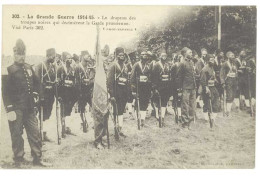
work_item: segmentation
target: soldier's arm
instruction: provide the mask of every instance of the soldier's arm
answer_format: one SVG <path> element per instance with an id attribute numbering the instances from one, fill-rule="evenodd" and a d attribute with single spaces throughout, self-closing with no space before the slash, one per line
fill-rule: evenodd
<path id="1" fill-rule="evenodd" d="M 89 82 L 90 84 L 94 84 L 95 74 L 96 72 L 94 68 L 92 70 L 91 68 Z"/>
<path id="2" fill-rule="evenodd" d="M 222 85 L 223 83 L 224 85 L 225 81 L 227 74 L 227 67 L 225 62 L 221 67 L 220 72 L 220 79 Z"/>
<path id="3" fill-rule="evenodd" d="M 3 75 L 2 76 L 2 95 L 4 106 L 6 110 L 6 112 L 9 112 L 14 110 L 15 109 L 14 105 L 14 101 L 12 96 L 14 92 L 13 88 L 14 86 L 12 82 L 12 78 L 8 70 L 8 73 Z"/>
<path id="4" fill-rule="evenodd" d="M 108 92 L 112 98 L 113 97 L 115 96 L 114 93 L 115 93 L 114 91 L 115 77 L 114 79 L 115 75 L 114 76 L 115 72 L 115 65 L 113 64 L 108 68 L 107 77 L 107 84 Z"/>
<path id="5" fill-rule="evenodd" d="M 204 70 L 202 70 L 200 76 L 200 83 L 202 87 L 203 90 L 205 90 L 207 85 L 207 81 L 208 79 L 207 78 L 208 72 L 207 72 Z"/>
<path id="6" fill-rule="evenodd" d="M 132 92 L 136 92 L 136 72 L 137 64 L 134 64 L 134 65 L 131 71 L 130 80 L 131 88 Z"/>
<path id="7" fill-rule="evenodd" d="M 160 78 L 160 71 L 161 71 L 160 67 L 157 66 L 160 66 L 156 64 L 153 69 L 151 76 L 152 88 L 153 90 L 157 89 L 158 91 L 158 87 Z"/>
<path id="8" fill-rule="evenodd" d="M 176 83 L 178 88 L 182 88 L 182 82 L 184 75 L 184 63 L 182 62 L 181 61 L 177 69 L 176 74 Z"/>

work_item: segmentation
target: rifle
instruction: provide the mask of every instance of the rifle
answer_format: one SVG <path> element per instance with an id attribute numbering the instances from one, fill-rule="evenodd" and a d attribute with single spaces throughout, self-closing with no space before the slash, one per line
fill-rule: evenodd
<path id="1" fill-rule="evenodd" d="M 138 80 L 136 72 L 135 71 L 136 83 L 136 107 L 137 105 L 136 109 L 137 117 L 137 122 L 138 130 L 142 129 L 141 128 L 141 124 L 140 111 L 139 96 L 139 80 Z"/>
<path id="2" fill-rule="evenodd" d="M 43 141 L 43 108 L 42 104 L 44 97 L 42 96 L 44 96 L 43 81 L 43 64 L 42 62 L 41 77 L 41 84 L 40 88 L 42 95 L 40 95 L 40 100 L 41 102 L 39 106 L 40 106 L 39 114 L 40 126 L 40 133 L 41 141 Z"/>
<path id="3" fill-rule="evenodd" d="M 210 110 L 208 110 L 208 114 L 209 118 L 210 128 L 214 127 L 213 126 L 212 117 L 211 119 L 212 108 L 211 95 L 209 95 L 208 98 L 209 98 L 209 102 Z"/>
<path id="4" fill-rule="evenodd" d="M 116 139 L 120 140 L 119 139 L 119 130 L 118 126 L 119 128 L 118 123 L 118 111 L 117 102 L 114 102 L 114 106 L 112 107 L 114 107 L 113 111 L 116 112 L 112 115 L 114 115 L 113 121 L 114 123 L 115 135 Z M 116 92 L 117 82 L 116 68 L 115 66 L 114 73 L 114 94 L 116 98 L 116 94 L 117 90 Z"/>
<path id="5" fill-rule="evenodd" d="M 254 114 L 253 110 L 252 101 L 251 88 L 250 82 L 250 78 L 249 71 L 247 75 L 248 75 L 248 90 L 249 88 L 248 92 L 249 90 L 248 94 L 249 92 L 249 96 L 250 110 L 250 114 L 252 118 L 254 116 L 253 112 Z"/>
<path id="6" fill-rule="evenodd" d="M 160 94 L 158 94 L 159 104 L 159 112 L 160 110 L 159 117 L 159 128 L 162 128 L 162 123 L 161 110 L 161 98 Z"/>
<path id="7" fill-rule="evenodd" d="M 227 89 L 223 88 L 223 117 L 225 117 L 226 111 L 226 90 Z"/>
<path id="8" fill-rule="evenodd" d="M 178 107 L 177 108 L 178 104 L 178 100 L 177 97 L 174 97 L 174 105 L 175 119 L 175 123 L 178 124 L 179 120 Z"/>
<path id="9" fill-rule="evenodd" d="M 106 129 L 107 139 L 108 149 L 110 149 L 110 143 L 109 134 L 108 125 L 109 115 L 111 115 L 111 112 L 109 108 L 108 111 L 109 113 L 107 118 L 106 121 Z M 106 85 L 107 90 L 106 95 L 107 93 L 107 105 L 109 104 L 109 101 L 108 96 L 109 98 L 108 93 L 108 88 Z M 107 79 L 107 74 L 106 76 L 106 81 Z M 108 107 L 109 107 L 109 106 L 106 106 Z"/>
<path id="10" fill-rule="evenodd" d="M 56 100 L 55 98 L 56 106 L 56 121 L 57 133 L 58 145 L 62 144 L 61 143 L 61 140 L 59 130 L 59 117 L 60 119 L 59 115 L 60 115 L 59 113 L 60 109 L 60 105 L 58 101 L 58 81 L 57 70 L 58 66 L 56 61 L 56 63 L 55 67 L 56 65 L 55 78 L 55 88 Z"/>
<path id="11" fill-rule="evenodd" d="M 83 128 L 83 132 L 86 133 L 87 133 L 87 129 L 88 125 L 85 114 L 86 113 L 81 111 L 83 111 L 81 105 L 80 106 L 80 115 L 82 122 Z M 79 73 L 79 80 L 80 86 L 79 84 L 80 92 L 80 98 L 78 99 L 81 99 L 83 95 L 81 94 L 83 94 L 82 89 L 82 78 L 80 72 Z M 82 69 L 84 69 L 83 67 Z"/>

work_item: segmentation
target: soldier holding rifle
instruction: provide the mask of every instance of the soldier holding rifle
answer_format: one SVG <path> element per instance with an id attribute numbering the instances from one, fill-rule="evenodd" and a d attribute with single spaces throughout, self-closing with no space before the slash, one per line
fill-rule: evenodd
<path id="1" fill-rule="evenodd" d="M 54 102 L 55 90 L 55 86 L 56 72 L 54 63 L 55 61 L 56 53 L 54 48 L 49 48 L 51 49 L 46 50 L 46 59 L 38 65 L 36 66 L 35 71 L 37 77 L 40 83 L 40 101 L 39 108 L 40 112 L 39 112 L 41 127 L 48 126 L 48 124 L 43 125 L 43 121 L 45 121 L 45 122 L 50 118 Z M 51 142 L 51 139 L 47 136 L 47 132 L 42 129 L 43 133 L 42 140 L 44 141 Z"/>
<path id="2" fill-rule="evenodd" d="M 127 96 L 128 92 L 127 86 L 128 84 L 128 72 L 125 64 L 124 63 L 126 58 L 125 57 L 124 49 L 120 47 L 119 47 L 115 49 L 115 56 L 117 60 L 113 63 L 110 66 L 108 70 L 107 81 L 108 92 L 110 95 L 110 100 L 113 106 L 113 113 L 115 125 L 115 136 L 116 140 L 120 139 L 118 135 L 125 137 L 125 136 L 122 131 L 123 123 L 123 115 L 128 98 Z"/>
<path id="3" fill-rule="evenodd" d="M 141 54 L 141 60 L 138 62 L 134 64 L 130 79 L 131 81 L 132 93 L 136 100 L 140 100 L 135 102 L 136 111 L 138 111 L 139 108 L 140 110 L 140 119 L 138 122 L 138 124 L 143 127 L 145 123 L 146 112 L 149 102 L 151 95 L 151 83 L 150 76 L 151 72 L 148 61 L 148 53 L 144 50 Z M 137 118 L 139 119 L 138 115 Z"/>
<path id="4" fill-rule="evenodd" d="M 160 55 L 160 61 L 157 62 L 154 66 L 151 76 L 152 85 L 155 97 L 155 104 L 157 104 L 157 107 L 155 107 L 156 118 L 159 120 L 159 125 L 160 127 L 165 126 L 165 122 L 164 119 L 166 111 L 167 102 L 168 102 L 171 95 L 170 68 L 169 64 L 167 62 L 167 54 L 164 52 L 163 51 Z M 160 109 L 160 114 L 159 116 L 159 111 L 158 106 Z"/>
<path id="5" fill-rule="evenodd" d="M 76 75 L 77 89 L 79 93 L 79 96 L 78 103 L 80 114 L 82 120 L 83 132 L 87 133 L 87 121 L 85 115 L 85 108 L 87 103 L 91 106 L 92 106 L 92 102 L 93 90 L 95 74 L 95 68 L 92 63 L 91 61 L 91 57 L 88 51 L 82 51 L 81 54 L 81 62 L 77 65 L 76 70 Z"/>
<path id="6" fill-rule="evenodd" d="M 212 126 L 217 115 L 217 114 L 220 110 L 220 100 L 219 93 L 216 87 L 216 75 L 213 67 L 214 65 L 214 56 L 209 54 L 209 55 L 205 56 L 207 57 L 208 62 L 204 68 L 202 69 L 200 77 L 200 83 L 202 87 L 202 96 L 204 105 L 203 108 L 205 119 L 208 119 L 208 116 L 211 126 Z"/>

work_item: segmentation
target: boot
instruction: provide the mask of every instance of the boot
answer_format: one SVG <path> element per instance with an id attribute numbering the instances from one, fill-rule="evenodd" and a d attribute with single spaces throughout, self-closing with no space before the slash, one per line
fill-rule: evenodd
<path id="1" fill-rule="evenodd" d="M 119 141 L 119 132 L 117 128 L 118 127 L 114 127 L 115 135 L 115 140 L 118 141 Z"/>
<path id="2" fill-rule="evenodd" d="M 51 164 L 43 161 L 39 158 L 34 158 L 33 161 L 33 165 L 36 166 L 46 167 L 50 167 L 53 165 Z"/>
<path id="3" fill-rule="evenodd" d="M 48 142 L 54 142 L 47 136 L 47 132 L 43 132 L 43 141 Z"/>

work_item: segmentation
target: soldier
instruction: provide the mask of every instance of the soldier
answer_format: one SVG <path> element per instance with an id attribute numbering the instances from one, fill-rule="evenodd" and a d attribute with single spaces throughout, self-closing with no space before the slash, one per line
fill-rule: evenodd
<path id="1" fill-rule="evenodd" d="M 226 98 L 227 106 L 226 104 L 227 110 L 226 114 L 228 118 L 230 115 L 232 104 L 234 100 L 236 94 L 237 88 L 237 71 L 238 69 L 235 57 L 233 52 L 230 51 L 226 53 L 226 57 L 229 59 L 224 63 L 222 64 L 220 72 L 220 78 L 222 87 L 226 90 Z"/>
<path id="2" fill-rule="evenodd" d="M 127 87 L 128 83 L 127 80 L 128 76 L 128 72 L 126 67 L 124 63 L 126 58 L 125 57 L 124 49 L 120 47 L 119 47 L 115 49 L 115 56 L 118 60 L 111 64 L 108 70 L 107 82 L 108 92 L 110 94 L 110 98 L 111 102 L 113 105 L 113 113 L 116 124 L 115 131 L 115 136 L 116 140 L 118 140 L 118 133 L 120 134 L 119 135 L 125 137 L 125 136 L 122 131 L 123 123 L 123 115 L 127 101 L 128 97 L 126 96 L 128 92 Z"/>
<path id="3" fill-rule="evenodd" d="M 91 57 L 88 52 L 89 51 L 82 51 L 81 54 L 81 61 L 77 66 L 75 70 L 76 80 L 77 91 L 79 92 L 78 107 L 82 121 L 83 132 L 87 132 L 87 124 L 85 114 L 85 108 L 87 104 L 88 103 L 90 107 L 92 106 L 92 102 L 93 90 L 95 74 L 95 67 L 93 67 L 93 65 L 91 61 Z"/>
<path id="4" fill-rule="evenodd" d="M 217 49 L 215 54 L 215 58 L 214 67 L 213 66 L 216 75 L 216 79 L 215 86 L 217 89 L 219 93 L 220 98 L 223 94 L 223 90 L 221 84 L 220 77 L 220 73 L 221 65 L 223 64 L 224 60 L 224 55 L 223 51 L 222 51 L 219 49 Z"/>
<path id="5" fill-rule="evenodd" d="M 151 84 L 150 77 L 151 71 L 148 64 L 148 55 L 145 51 L 141 53 L 141 60 L 138 62 L 134 64 L 131 75 L 130 79 L 131 81 L 132 93 L 134 97 L 139 96 L 140 103 L 140 110 L 141 122 L 141 126 L 143 127 L 145 122 L 146 112 L 149 102 L 151 95 Z M 137 107 L 137 101 L 135 104 L 136 104 Z M 138 95 L 136 94 L 138 91 Z"/>
<path id="6" fill-rule="evenodd" d="M 9 120 L 9 127 L 11 135 L 12 144 L 12 148 L 14 156 L 13 158 L 16 166 L 19 167 L 21 163 L 25 161 L 23 157 L 24 157 L 24 141 L 22 137 L 23 132 L 23 128 L 25 128 L 31 149 L 31 154 L 33 158 L 33 164 L 40 166 L 49 166 L 41 160 L 42 154 L 41 150 L 42 146 L 35 109 L 35 95 L 37 95 L 39 91 L 38 81 L 34 72 L 31 66 L 25 62 L 26 47 L 21 39 L 18 39 L 14 48 L 13 47 L 14 57 L 14 63 L 7 68 L 8 74 L 6 77 L 6 81 L 3 80 L 3 97 L 4 103 L 7 113 Z"/>
<path id="7" fill-rule="evenodd" d="M 171 73 L 172 89 L 173 98 L 174 106 L 173 104 L 175 111 L 175 116 L 176 123 L 178 123 L 180 119 L 179 118 L 181 115 L 181 101 L 182 97 L 181 95 L 181 91 L 178 86 L 178 82 L 177 75 L 178 68 L 180 64 L 180 58 L 177 54 L 176 57 L 174 59 L 174 63 L 171 68 Z"/>
<path id="8" fill-rule="evenodd" d="M 208 62 L 206 65 L 202 70 L 200 76 L 200 83 L 202 87 L 202 96 L 204 105 L 203 107 L 204 117 L 207 121 L 208 119 L 208 113 L 211 113 L 211 119 L 214 121 L 217 115 L 217 114 L 220 110 L 220 99 L 219 94 L 217 90 L 215 85 L 216 81 L 216 75 L 214 69 L 214 67 L 215 59 L 213 55 L 206 55 Z"/>
<path id="9" fill-rule="evenodd" d="M 158 108 L 159 106 L 160 110 L 162 121 L 162 126 L 165 126 L 164 120 L 167 104 L 171 95 L 171 91 L 170 72 L 170 67 L 168 63 L 167 62 L 167 54 L 164 52 L 162 52 L 160 56 L 160 61 L 157 62 L 154 66 L 151 76 L 152 86 L 155 98 L 155 103 L 157 104 L 157 108 L 155 105 L 155 110 L 156 118 L 159 119 L 159 115 Z"/>
<path id="10" fill-rule="evenodd" d="M 59 98 L 61 105 L 61 110 L 62 130 L 62 137 L 65 138 L 66 134 L 72 134 L 70 128 L 65 126 L 65 117 L 71 115 L 72 109 L 74 105 L 78 98 L 78 93 L 76 89 L 76 86 L 75 67 L 72 66 L 72 59 L 70 54 L 66 52 L 62 52 L 62 58 L 64 62 L 62 62 L 61 66 L 58 68 L 57 73 L 59 84 L 59 91 L 58 89 L 59 94 Z"/>
<path id="11" fill-rule="evenodd" d="M 184 61 L 179 64 L 177 75 L 179 84 L 179 88 L 182 89 L 182 102 L 181 106 L 182 114 L 183 127 L 189 127 L 189 125 L 193 118 L 195 118 L 196 98 L 196 90 L 195 73 L 194 64 L 192 60 L 192 52 L 189 48 L 185 47 L 182 50 L 183 56 L 184 56 L 183 60 Z"/>
<path id="12" fill-rule="evenodd" d="M 35 71 L 35 73 L 41 85 L 40 86 L 40 105 L 44 111 L 40 113 L 43 117 L 43 121 L 45 121 L 45 125 L 41 126 L 48 126 L 46 122 L 49 118 L 50 118 L 54 102 L 55 92 L 55 83 L 56 75 L 55 77 L 56 71 L 54 63 L 56 54 L 56 53 L 54 48 L 49 48 L 51 49 L 46 50 L 46 58 L 43 62 L 36 66 Z M 51 142 L 51 141 L 48 137 L 46 131 L 43 131 L 43 141 Z"/>
<path id="13" fill-rule="evenodd" d="M 201 58 L 199 58 L 195 65 L 195 71 L 197 87 L 196 91 L 197 95 L 196 97 L 197 107 L 200 108 L 204 105 L 203 104 L 200 96 L 201 90 L 201 86 L 199 84 L 200 77 L 200 73 L 203 68 L 206 64 L 207 49 L 203 48 L 201 50 Z"/>
<path id="14" fill-rule="evenodd" d="M 239 91 L 238 89 L 237 95 L 234 101 L 238 104 L 239 101 L 240 103 L 241 106 L 242 102 L 240 101 L 245 101 L 245 104 L 248 109 L 250 107 L 249 102 L 249 93 L 248 88 L 249 90 L 248 80 L 248 76 L 246 71 L 247 63 L 246 56 L 246 52 L 245 50 L 241 50 L 241 51 L 238 58 L 236 58 L 238 63 L 238 85 Z M 239 97 L 239 100 L 238 99 Z"/>

